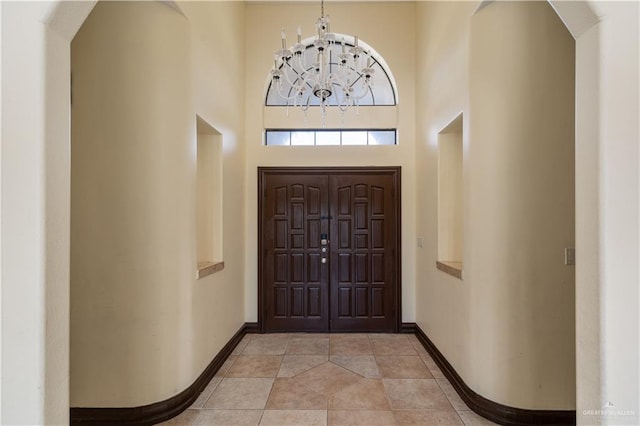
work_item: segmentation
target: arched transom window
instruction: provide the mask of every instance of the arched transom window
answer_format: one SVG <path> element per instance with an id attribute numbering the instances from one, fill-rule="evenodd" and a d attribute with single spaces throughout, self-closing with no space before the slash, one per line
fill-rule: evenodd
<path id="1" fill-rule="evenodd" d="M 348 75 L 350 86 L 353 90 L 350 95 L 353 99 L 353 103 L 362 106 L 393 106 L 397 104 L 397 96 L 392 75 L 385 62 L 369 45 L 350 36 L 332 33 L 333 39 L 328 45 L 323 47 L 329 58 L 328 64 L 329 70 L 323 70 L 338 75 Z M 320 98 L 314 94 L 314 89 L 305 77 L 305 73 L 322 72 L 318 67 L 318 46 L 314 45 L 315 38 L 310 38 L 303 41 L 304 48 L 300 55 L 295 55 L 289 60 L 291 64 L 276 63 L 272 72 L 276 71 L 280 77 L 276 79 L 271 79 L 266 92 L 265 106 L 320 106 Z M 361 62 L 359 67 L 353 66 L 351 61 L 343 63 L 344 56 L 357 45 L 362 49 L 363 53 L 358 60 Z M 341 104 L 342 88 L 335 84 L 328 89 L 331 94 L 330 105 L 336 105 Z M 363 73 L 362 69 L 371 70 L 370 74 Z M 300 89 L 307 87 L 302 96 Z M 368 75 L 369 84 L 364 83 Z"/>

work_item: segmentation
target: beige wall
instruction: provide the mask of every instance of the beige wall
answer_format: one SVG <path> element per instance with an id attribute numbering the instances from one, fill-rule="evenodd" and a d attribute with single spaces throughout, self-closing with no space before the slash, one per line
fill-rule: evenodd
<path id="1" fill-rule="evenodd" d="M 238 195 L 243 193 L 245 185 L 244 176 L 245 159 L 244 114 L 244 13 L 245 5 L 241 2 L 195 2 L 179 2 L 180 7 L 187 16 L 191 24 L 192 65 L 195 112 L 221 134 L 223 162 L 223 196 L 222 201 L 223 235 L 222 259 L 225 263 L 224 270 L 192 283 L 191 310 L 185 313 L 189 318 L 189 326 L 184 330 L 192 335 L 186 337 L 194 347 L 190 385 L 245 321 L 243 284 L 245 279 L 244 246 L 244 198 Z"/>
<path id="2" fill-rule="evenodd" d="M 574 266 L 564 265 L 564 248 L 574 246 L 575 213 L 574 208 L 574 81 L 575 48 L 573 39 L 548 3 L 513 3 L 493 3 L 472 17 L 470 53 L 469 208 L 473 261 L 469 266 L 472 299 L 481 305 L 476 320 L 478 337 L 488 330 L 497 333 L 488 341 L 478 338 L 476 345 L 487 345 L 478 359 L 494 367 L 493 375 L 478 367 L 474 374 L 481 383 L 479 391 L 509 405 L 526 408 L 571 409 L 575 407 Z"/>
<path id="3" fill-rule="evenodd" d="M 248 321 L 257 321 L 257 171 L 258 166 L 402 166 L 402 321 L 410 322 L 414 321 L 414 259 L 415 253 L 414 208 L 415 174 L 414 165 L 414 128 L 415 124 L 414 105 L 414 58 L 412 54 L 414 43 L 414 20 L 415 3 L 330 3 L 325 5 L 325 12 L 330 15 L 332 32 L 354 34 L 375 49 L 386 61 L 397 82 L 399 95 L 398 116 L 398 145 L 391 147 L 325 147 L 314 149 L 306 147 L 267 147 L 263 145 L 263 109 L 266 85 L 273 62 L 272 52 L 280 47 L 280 32 L 283 27 L 291 40 L 299 24 L 305 37 L 313 35 L 315 21 L 321 13 L 317 4 L 288 3 L 284 14 L 283 4 L 247 3 L 246 88 L 246 202 L 246 261 L 247 267 L 245 303 Z M 376 121 L 362 125 L 377 125 Z M 291 122 L 300 122 L 292 116 Z M 350 122 L 351 118 L 347 116 L 344 121 Z"/>
<path id="4" fill-rule="evenodd" d="M 416 113 L 426 121 L 419 135 L 418 171 L 435 168 L 436 142 L 432 129 L 440 129 L 461 110 L 465 111 L 464 134 L 464 281 L 454 280 L 435 269 L 436 231 L 435 214 L 419 215 L 418 226 L 429 241 L 419 262 L 417 304 L 423 308 L 417 311 L 418 324 L 427 332 L 471 388 L 491 400 L 510 406 L 537 409 L 572 409 L 575 403 L 574 346 L 574 267 L 564 265 L 563 248 L 574 246 L 574 232 L 573 39 L 547 3 L 493 3 L 472 16 L 472 4 L 430 4 L 421 6 L 425 19 L 425 32 L 420 32 L 418 48 L 427 53 L 419 93 L 426 98 Z M 437 200 L 434 184 L 419 196 L 426 213 Z M 418 180 L 428 181 L 433 170 Z"/>
<path id="5" fill-rule="evenodd" d="M 215 67 L 217 53 L 237 69 L 242 69 L 242 56 L 233 56 L 232 50 L 243 45 L 243 33 L 224 25 L 223 36 L 238 43 L 221 48 L 207 40 L 194 23 L 175 9 L 158 3 L 136 2 L 99 2 L 72 43 L 73 100 L 72 109 L 71 254 L 71 406 L 139 406 L 167 399 L 188 387 L 244 322 L 243 303 L 243 238 L 225 240 L 226 268 L 221 272 L 196 281 L 196 114 L 223 131 L 225 181 L 223 206 L 229 209 L 224 226 L 230 234 L 243 235 L 243 220 L 230 212 L 243 210 L 242 199 L 234 196 L 243 180 L 243 151 L 236 149 L 242 134 L 242 120 L 229 117 L 227 110 L 242 116 L 242 87 Z M 236 23 L 242 19 L 242 4 L 225 5 L 185 4 L 185 14 L 216 13 L 215 6 L 222 6 L 225 18 Z M 224 91 L 237 90 L 236 96 L 220 97 L 217 93 L 224 84 Z"/>
<path id="6" fill-rule="evenodd" d="M 462 112 L 464 113 L 463 142 L 463 168 L 468 164 L 468 113 L 468 58 L 469 20 L 476 6 L 474 2 L 425 2 L 417 4 L 416 15 L 417 25 L 416 45 L 417 69 L 421 70 L 416 77 L 416 162 L 418 189 L 416 193 L 416 231 L 419 236 L 424 236 L 424 245 L 416 251 L 416 322 L 430 337 L 466 382 L 469 376 L 469 368 L 474 356 L 471 349 L 471 319 L 470 296 L 467 284 L 470 280 L 461 281 L 436 269 L 437 249 L 437 165 L 438 133 Z M 465 248 L 470 247 L 470 243 L 465 225 L 463 236 Z M 468 262 L 467 254 L 463 253 L 464 263 Z M 473 389 L 475 384 L 467 382 Z M 464 191 L 463 206 L 466 199 Z M 468 221 L 466 213 L 463 220 Z"/>

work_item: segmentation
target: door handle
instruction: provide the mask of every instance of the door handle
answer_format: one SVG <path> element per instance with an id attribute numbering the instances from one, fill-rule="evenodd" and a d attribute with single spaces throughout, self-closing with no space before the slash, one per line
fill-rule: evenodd
<path id="1" fill-rule="evenodd" d="M 321 262 L 322 264 L 326 264 L 327 262 L 327 258 L 323 257 L 322 259 L 321 257 Z"/>

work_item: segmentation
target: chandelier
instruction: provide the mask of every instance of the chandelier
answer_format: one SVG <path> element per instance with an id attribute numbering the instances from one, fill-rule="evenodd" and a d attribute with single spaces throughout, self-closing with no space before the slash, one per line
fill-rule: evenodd
<path id="1" fill-rule="evenodd" d="M 372 83 L 371 79 L 374 72 L 372 55 L 359 45 L 358 36 L 338 36 L 330 31 L 330 17 L 324 13 L 324 0 L 321 0 L 321 15 L 315 23 L 317 34 L 313 42 L 307 45 L 302 43 L 302 31 L 298 26 L 297 41 L 289 50 L 287 46 L 285 30 L 281 32 L 282 48 L 274 53 L 274 68 L 271 72 L 272 82 L 279 97 L 286 101 L 286 106 L 300 107 L 306 116 L 308 108 L 313 105 L 320 106 L 324 127 L 327 107 L 337 107 L 344 114 L 351 106 L 358 106 L 358 102 L 370 92 Z"/>

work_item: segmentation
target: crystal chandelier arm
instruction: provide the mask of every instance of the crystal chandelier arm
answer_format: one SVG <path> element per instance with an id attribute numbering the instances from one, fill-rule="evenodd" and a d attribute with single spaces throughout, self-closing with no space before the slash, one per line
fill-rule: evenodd
<path id="1" fill-rule="evenodd" d="M 307 94 L 306 98 L 306 102 L 303 102 L 303 98 L 302 94 L 300 97 L 295 97 L 294 106 L 299 107 L 305 114 L 305 116 L 308 109 L 309 109 L 310 103 L 310 94 Z"/>
<path id="2" fill-rule="evenodd" d="M 303 82 L 302 86 L 306 86 L 305 91 L 313 88 L 312 81 L 310 82 L 307 76 L 310 74 L 308 70 L 297 70 L 296 68 L 285 62 L 286 63 L 282 66 L 286 65 L 288 70 L 289 68 L 297 77 L 292 81 L 289 77 L 288 72 L 283 72 L 286 81 L 292 88 L 296 86 L 295 81 L 299 81 Z"/>
<path id="3" fill-rule="evenodd" d="M 356 101 L 358 101 L 362 99 L 371 93 L 372 97 L 373 96 L 371 88 L 372 87 L 368 84 L 366 84 L 363 89 L 361 94 L 359 95 L 354 96 L 353 99 Z"/>
<path id="4" fill-rule="evenodd" d="M 364 93 L 353 96 L 351 96 L 355 99 L 361 99 L 365 97 L 370 89 L 370 84 L 369 82 L 365 80 L 362 85 L 363 90 L 361 91 Z M 354 88 L 357 82 L 363 79 L 363 75 L 362 74 L 358 74 L 358 78 L 352 83 L 351 83 L 349 87 Z"/>
<path id="5" fill-rule="evenodd" d="M 303 57 L 303 54 L 301 54 L 294 57 L 295 65 L 297 65 L 298 69 L 304 70 L 305 69 L 306 69 Z"/>
<path id="6" fill-rule="evenodd" d="M 300 75 L 298 71 L 293 67 L 292 67 L 285 61 L 282 66 L 283 71 L 282 73 L 286 81 L 289 86 L 294 86 L 294 84 L 286 71 L 288 69 L 292 71 L 297 75 L 299 76 Z"/>
<path id="7" fill-rule="evenodd" d="M 288 94 L 283 92 L 281 85 L 277 85 L 276 88 L 277 92 L 276 92 L 279 97 L 287 102 L 287 105 L 290 101 L 294 101 L 294 105 L 299 105 L 299 101 L 307 94 L 307 90 L 300 90 L 300 86 L 290 85 L 290 89 Z"/>
<path id="8" fill-rule="evenodd" d="M 310 71 L 314 66 L 308 66 L 304 63 L 302 57 L 304 52 L 297 50 L 298 46 L 297 44 L 294 48 L 294 52 L 292 55 L 290 51 L 285 49 L 275 52 L 276 62 L 280 59 L 282 72 L 288 84 L 293 86 L 294 84 L 286 71 L 287 69 L 292 71 L 300 79 L 306 82 L 309 87 L 313 88 L 313 77 L 309 78 Z"/>
<path id="9" fill-rule="evenodd" d="M 353 73 L 357 74 L 357 77 L 350 86 L 353 89 L 359 81 L 364 80 L 362 83 L 362 92 L 352 97 L 357 101 L 364 98 L 367 94 L 372 93 L 371 88 L 371 77 L 375 71 L 372 67 L 372 59 L 369 52 L 365 52 L 367 56 L 367 60 L 366 67 L 359 71 L 357 69 L 351 68 L 350 69 Z"/>
<path id="10" fill-rule="evenodd" d="M 279 89 L 278 89 L 277 93 L 279 97 L 288 102 L 287 103 L 288 105 L 289 101 L 293 101 L 297 99 L 299 94 L 295 93 L 292 95 L 288 95 L 284 93 Z"/>
<path id="11" fill-rule="evenodd" d="M 306 91 L 304 88 L 304 80 L 298 78 L 295 80 L 301 82 L 297 85 L 293 84 L 288 77 L 285 72 L 278 68 L 276 63 L 273 71 L 271 72 L 273 77 L 272 80 L 272 88 L 276 93 L 278 97 L 286 101 L 288 106 L 289 101 L 297 99 L 302 97 Z M 287 81 L 289 89 L 289 94 L 285 94 L 283 91 L 283 86 L 282 82 L 283 76 L 284 74 Z M 295 94 L 291 95 L 291 91 L 295 89 L 294 93 Z"/>

